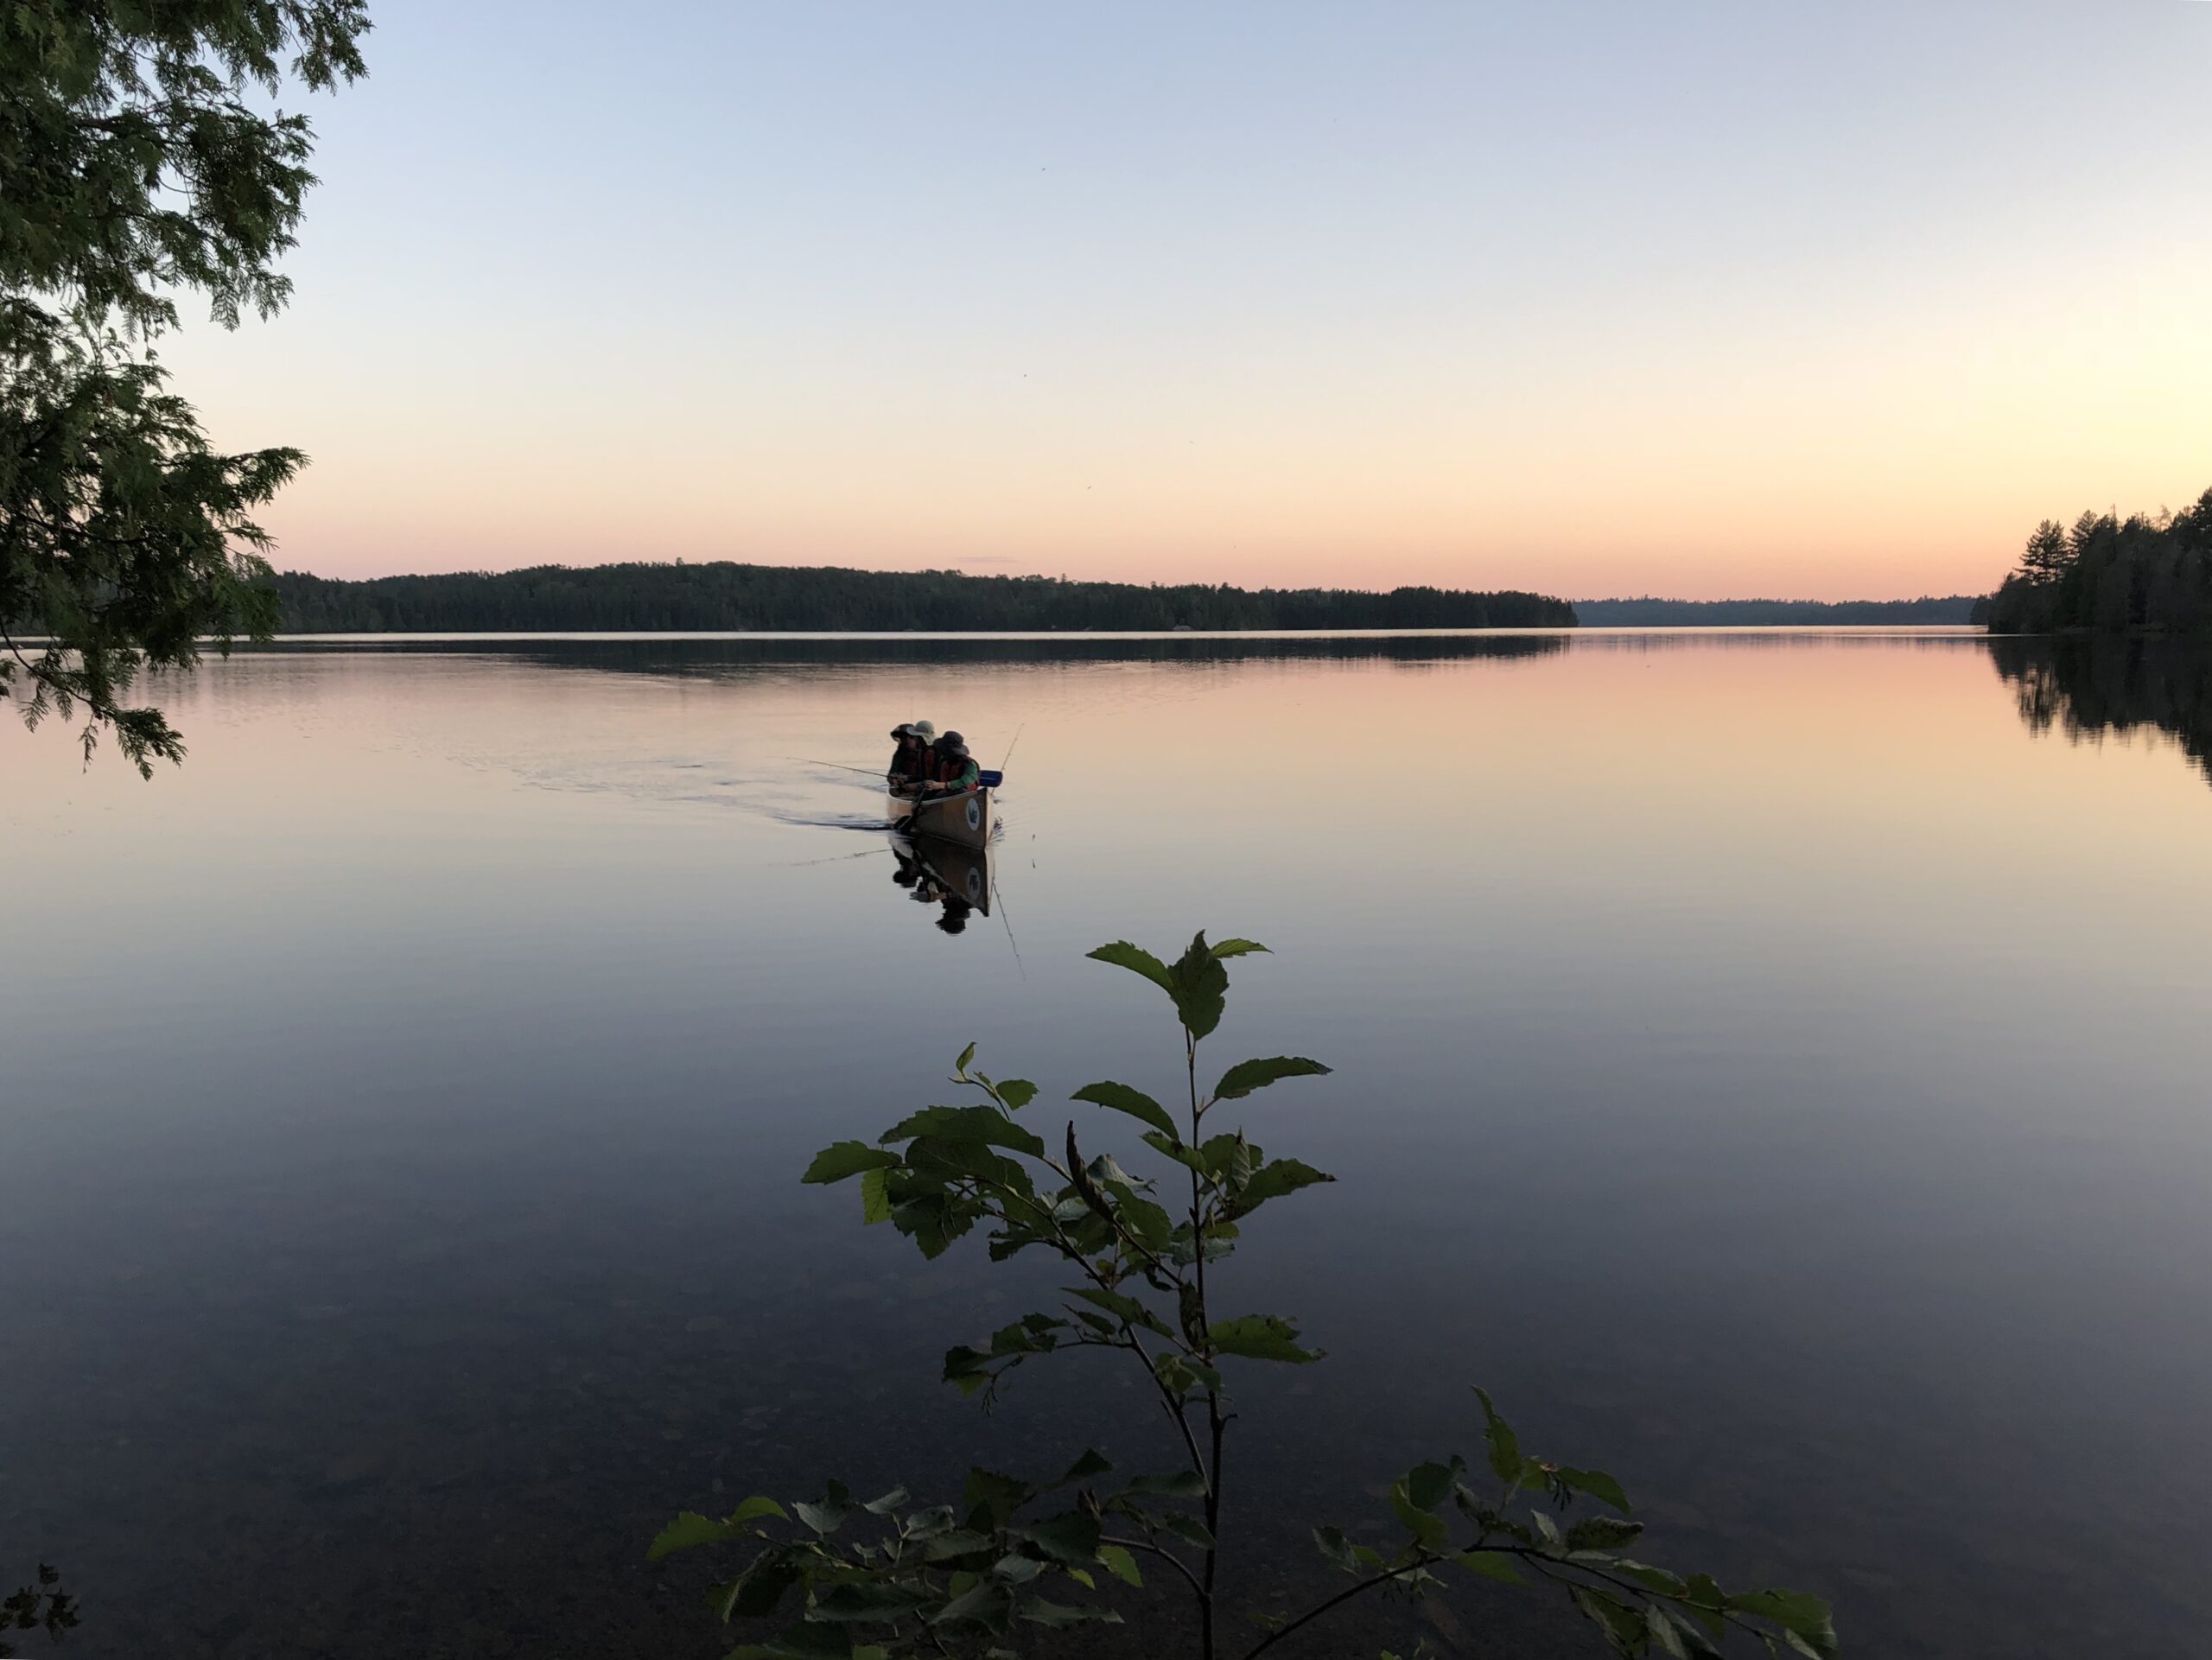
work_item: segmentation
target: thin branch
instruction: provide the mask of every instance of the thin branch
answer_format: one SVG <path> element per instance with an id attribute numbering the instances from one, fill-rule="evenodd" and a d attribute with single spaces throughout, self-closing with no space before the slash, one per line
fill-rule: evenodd
<path id="1" fill-rule="evenodd" d="M 1360 1582 L 1325 1600 L 1304 1614 L 1274 1631 L 1247 1652 L 1243 1660 L 1251 1660 L 1274 1644 L 1346 1601 L 1370 1590 L 1394 1582 L 1445 1558 L 1424 1552 L 1416 1561 L 1403 1567 L 1387 1571 Z"/>
<path id="2" fill-rule="evenodd" d="M 1102 1535 L 1101 1544 L 1115 1544 L 1135 1550 L 1141 1550 L 1161 1558 L 1173 1567 L 1203 1602 L 1205 1598 L 1205 1593 L 1197 1575 L 1173 1552 L 1154 1542 L 1145 1541 Z"/>

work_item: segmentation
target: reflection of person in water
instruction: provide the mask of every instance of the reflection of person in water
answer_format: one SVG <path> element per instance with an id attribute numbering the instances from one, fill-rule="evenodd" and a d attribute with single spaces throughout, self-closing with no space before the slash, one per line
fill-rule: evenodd
<path id="1" fill-rule="evenodd" d="M 917 854 L 902 849 L 895 842 L 893 849 L 896 863 L 892 880 L 896 884 L 909 890 L 909 897 L 922 905 L 941 904 L 944 911 L 935 925 L 948 935 L 962 933 L 974 908 L 970 902 L 953 891 Z"/>

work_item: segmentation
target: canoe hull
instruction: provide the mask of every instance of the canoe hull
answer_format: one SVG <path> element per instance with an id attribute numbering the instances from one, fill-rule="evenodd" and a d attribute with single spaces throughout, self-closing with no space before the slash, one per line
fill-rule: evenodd
<path id="1" fill-rule="evenodd" d="M 893 820 L 912 817 L 906 827 L 909 833 L 930 836 L 966 848 L 979 849 L 988 845 L 995 817 L 991 789 L 984 787 L 955 795 L 918 801 L 893 793 L 890 799 Z"/>

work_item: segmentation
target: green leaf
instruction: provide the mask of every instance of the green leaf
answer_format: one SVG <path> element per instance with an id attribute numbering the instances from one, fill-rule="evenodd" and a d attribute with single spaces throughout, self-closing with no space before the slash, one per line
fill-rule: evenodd
<path id="1" fill-rule="evenodd" d="M 901 1162 L 898 1154 L 857 1141 L 842 1141 L 817 1153 L 802 1177 L 802 1183 L 824 1185 L 837 1182 L 866 1171 L 894 1166 Z"/>
<path id="2" fill-rule="evenodd" d="M 1739 1593 L 1727 1598 L 1726 1606 L 1732 1611 L 1770 1619 L 1799 1641 L 1792 1645 L 1822 1660 L 1839 1651 L 1829 1606 L 1816 1596 L 1779 1589 L 1770 1589 Z"/>
<path id="3" fill-rule="evenodd" d="M 1135 1298 L 1121 1293 L 1092 1287 L 1066 1288 L 1068 1294 L 1111 1313 L 1132 1326 L 1165 1336 L 1173 1336 L 1173 1332 L 1160 1318 Z"/>
<path id="4" fill-rule="evenodd" d="M 1240 1062 L 1224 1073 L 1214 1090 L 1214 1100 L 1244 1098 L 1256 1090 L 1291 1077 L 1327 1075 L 1332 1069 L 1314 1060 L 1296 1057 L 1275 1057 Z"/>
<path id="5" fill-rule="evenodd" d="M 1078 1509 L 1015 1530 L 1014 1536 L 1027 1540 L 1046 1556 L 1062 1564 L 1080 1565 L 1096 1560 L 1101 1526 L 1098 1516 Z"/>
<path id="6" fill-rule="evenodd" d="M 1258 1166 L 1236 1197 L 1236 1210 L 1241 1213 L 1254 1209 L 1269 1199 L 1280 1197 L 1313 1185 L 1333 1182 L 1337 1179 L 1295 1159 L 1280 1159 Z"/>
<path id="7" fill-rule="evenodd" d="M 1634 1580 L 1656 1593 L 1673 1597 L 1683 1596 L 1686 1592 L 1685 1581 L 1679 1576 L 1667 1570 L 1627 1558 L 1620 1558 L 1612 1566 L 1612 1571 Z"/>
<path id="8" fill-rule="evenodd" d="M 963 1589 L 958 1589 L 950 1601 L 927 1621 L 932 1626 L 965 1620 L 976 1620 L 1001 1629 L 1012 1600 L 1005 1586 L 988 1579 L 979 1579 Z"/>
<path id="9" fill-rule="evenodd" d="M 1555 1472 L 1556 1478 L 1571 1490 L 1595 1498 L 1626 1516 L 1632 1509 L 1621 1485 L 1613 1477 L 1600 1471 L 1561 1467 Z"/>
<path id="10" fill-rule="evenodd" d="M 1177 995 L 1176 983 L 1167 969 L 1157 957 L 1126 941 L 1116 941 L 1098 947 L 1087 954 L 1089 958 L 1122 967 L 1147 978 L 1173 998 Z"/>
<path id="11" fill-rule="evenodd" d="M 975 1467 L 969 1472 L 964 1488 L 964 1501 L 971 1514 L 979 1510 L 987 1512 L 995 1529 L 1006 1526 L 1014 1511 L 1034 1496 L 1032 1489 L 1022 1481 Z"/>
<path id="12" fill-rule="evenodd" d="M 1211 1323 L 1207 1331 L 1208 1342 L 1219 1352 L 1258 1359 L 1307 1364 L 1322 1358 L 1319 1352 L 1309 1352 L 1297 1345 L 1298 1329 L 1288 1320 L 1275 1315 L 1248 1315 Z"/>
<path id="13" fill-rule="evenodd" d="M 1220 942 L 1211 947 L 1211 954 L 1217 961 L 1254 953 L 1272 954 L 1267 947 L 1256 942 L 1241 938 L 1232 938 Z"/>
<path id="14" fill-rule="evenodd" d="M 706 1544 L 721 1542 L 738 1535 L 741 1530 L 730 1522 L 715 1520 L 697 1512 L 683 1511 L 664 1527 L 648 1547 L 648 1561 L 657 1561 L 676 1550 Z"/>
<path id="15" fill-rule="evenodd" d="M 1166 1353 L 1155 1358 L 1154 1371 L 1162 1384 L 1179 1396 L 1201 1390 L 1217 1393 L 1222 1385 L 1220 1373 L 1212 1367 L 1176 1353 Z"/>
<path id="16" fill-rule="evenodd" d="M 1110 1471 L 1112 1467 L 1109 1461 L 1096 1450 L 1087 1450 L 1050 1485 L 1056 1487 L 1072 1484 Z"/>
<path id="17" fill-rule="evenodd" d="M 743 1501 L 726 1517 L 715 1521 L 695 1512 L 683 1512 L 661 1531 L 649 1549 L 648 1560 L 658 1560 L 672 1551 L 700 1544 L 718 1542 L 751 1532 L 744 1524 L 768 1517 L 788 1521 L 787 1512 L 774 1499 L 756 1495 Z"/>
<path id="18" fill-rule="evenodd" d="M 880 1516 L 887 1515 L 909 1501 L 910 1495 L 907 1490 L 899 1485 L 874 1499 L 866 1502 L 861 1508 L 871 1514 Z"/>
<path id="19" fill-rule="evenodd" d="M 1515 1567 L 1510 1558 L 1494 1550 L 1472 1549 L 1457 1555 L 1452 1559 L 1458 1564 L 1484 1576 L 1503 1583 L 1519 1585 L 1526 1582 Z"/>
<path id="20" fill-rule="evenodd" d="M 1053 1629 L 1063 1629 L 1086 1623 L 1121 1623 L 1121 1615 L 1111 1610 L 1087 1607 L 1073 1607 L 1054 1603 L 1041 1598 L 1026 1600 L 1018 1608 L 1017 1616 L 1020 1619 Z"/>
<path id="21" fill-rule="evenodd" d="M 1131 1479 L 1123 1491 L 1129 1493 L 1197 1500 L 1205 1498 L 1207 1490 L 1205 1479 L 1194 1470 L 1184 1469 L 1160 1474 L 1140 1474 Z"/>
<path id="22" fill-rule="evenodd" d="M 1491 1466 L 1500 1480 L 1510 1485 L 1518 1484 L 1522 1472 L 1522 1456 L 1513 1431 L 1496 1411 L 1491 1398 L 1484 1390 L 1478 1388 L 1476 1391 L 1485 1417 L 1488 1455 Z"/>
<path id="23" fill-rule="evenodd" d="M 971 1040 L 960 1053 L 955 1063 L 955 1072 L 957 1075 L 964 1075 L 976 1053 L 977 1045 Z"/>
<path id="24" fill-rule="evenodd" d="M 930 1599 L 926 1593 L 882 1582 L 855 1581 L 831 1586 L 817 1593 L 808 1614 L 810 1619 L 841 1623 L 893 1621 L 908 1615 Z"/>
<path id="25" fill-rule="evenodd" d="M 1224 1009 L 1229 983 L 1227 974 L 1201 931 L 1181 958 L 1169 970 L 1173 982 L 1172 992 L 1180 1019 L 1194 1040 L 1204 1040 L 1217 1028 Z"/>
<path id="26" fill-rule="evenodd" d="M 756 1560 L 730 1587 L 722 1602 L 722 1619 L 763 1618 L 772 1612 L 785 1592 L 799 1581 L 798 1571 L 783 1562 L 763 1558 Z"/>
<path id="27" fill-rule="evenodd" d="M 925 1541 L 924 1560 L 932 1563 L 976 1555 L 995 1549 L 995 1541 L 990 1536 L 969 1529 L 955 1529 L 938 1535 Z"/>
<path id="28" fill-rule="evenodd" d="M 911 1542 L 925 1541 L 944 1535 L 953 1528 L 954 1516 L 950 1505 L 939 1505 L 916 1511 L 908 1517 L 901 1528 L 902 1536 Z"/>
<path id="29" fill-rule="evenodd" d="M 1018 1078 L 1001 1081 L 996 1086 L 999 1097 L 1009 1110 L 1017 1110 L 1029 1103 L 1037 1095 L 1037 1085 L 1029 1080 Z"/>
<path id="30" fill-rule="evenodd" d="M 1408 1493 L 1406 1479 L 1402 1479 L 1390 1485 L 1389 1498 L 1393 1511 L 1412 1536 L 1415 1543 L 1427 1550 L 1440 1550 L 1445 1547 L 1448 1535 L 1447 1524 L 1443 1518 L 1413 1504 Z"/>
<path id="31" fill-rule="evenodd" d="M 1058 1332 L 1069 1327 L 1069 1321 L 1039 1313 L 1031 1313 L 992 1333 L 991 1353 L 995 1356 L 1048 1352 L 1058 1345 Z"/>
<path id="32" fill-rule="evenodd" d="M 1313 1530 L 1313 1536 L 1321 1554 L 1333 1565 L 1347 1574 L 1357 1573 L 1357 1565 L 1351 1542 L 1340 1530 L 1332 1527 L 1319 1527 Z"/>
<path id="33" fill-rule="evenodd" d="M 1603 1591 L 1581 1586 L 1571 1587 L 1570 1596 L 1582 1612 L 1598 1625 L 1616 1653 L 1630 1657 L 1642 1653 L 1648 1625 L 1643 1614 Z"/>
<path id="34" fill-rule="evenodd" d="M 1179 1143 L 1180 1139 L 1174 1118 L 1152 1097 L 1125 1084 L 1108 1080 L 1087 1084 L 1071 1096 L 1073 1100 L 1102 1105 L 1139 1119 Z"/>
<path id="35" fill-rule="evenodd" d="M 888 1221 L 891 1218 L 892 1205 L 888 1194 L 888 1171 L 882 1167 L 875 1167 L 862 1172 L 861 1186 L 864 1226 Z"/>
<path id="36" fill-rule="evenodd" d="M 991 1383 L 991 1358 L 978 1348 L 970 1348 L 965 1344 L 955 1344 L 944 1352 L 944 1370 L 937 1376 L 963 1395 L 975 1395 Z"/>
<path id="37" fill-rule="evenodd" d="M 1704 1653 L 1709 1650 L 1694 1629 L 1679 1622 L 1663 1608 L 1654 1606 L 1645 1610 L 1648 1627 L 1653 1644 L 1672 1660 L 1689 1660 L 1693 1652 Z M 1690 1645 L 1694 1640 L 1698 1644 L 1694 1651 Z"/>
<path id="38" fill-rule="evenodd" d="M 851 1511 L 849 1494 L 841 1483 L 830 1481 L 825 1498 L 818 1502 L 796 1501 L 791 1508 L 799 1520 L 817 1534 L 825 1537 L 837 1531 Z"/>
<path id="39" fill-rule="evenodd" d="M 1045 1144 L 1035 1134 L 1012 1122 L 994 1107 L 985 1104 L 963 1107 L 928 1106 L 916 1112 L 878 1138 L 885 1143 L 925 1136 L 950 1142 L 969 1142 L 1001 1147 L 1036 1156 L 1043 1155 Z"/>
<path id="40" fill-rule="evenodd" d="M 1119 1201 L 1115 1209 L 1116 1218 L 1128 1233 L 1147 1250 L 1157 1252 L 1165 1248 L 1173 1231 L 1173 1221 L 1161 1205 L 1131 1191 L 1117 1194 Z"/>
<path id="41" fill-rule="evenodd" d="M 1143 1583 L 1141 1573 L 1131 1552 L 1122 1546 L 1107 1543 L 1099 1545 L 1097 1555 L 1099 1560 L 1114 1576 L 1134 1587 L 1141 1587 Z"/>
<path id="42" fill-rule="evenodd" d="M 1564 1542 L 1570 1551 L 1611 1550 L 1632 1542 L 1643 1531 L 1643 1523 L 1606 1516 L 1588 1516 L 1574 1522 L 1565 1530 Z"/>
<path id="43" fill-rule="evenodd" d="M 1408 1501 L 1421 1510 L 1433 1511 L 1449 1496 L 1455 1484 L 1459 1472 L 1447 1465 L 1428 1462 L 1415 1467 L 1405 1479 Z"/>
<path id="44" fill-rule="evenodd" d="M 1210 1174 L 1203 1152 L 1180 1142 L 1179 1138 L 1154 1130 L 1145 1130 L 1140 1136 L 1144 1142 L 1166 1156 L 1201 1174 Z"/>

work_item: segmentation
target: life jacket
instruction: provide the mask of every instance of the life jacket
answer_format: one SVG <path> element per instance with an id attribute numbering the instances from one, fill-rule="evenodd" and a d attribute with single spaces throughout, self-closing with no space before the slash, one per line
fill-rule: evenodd
<path id="1" fill-rule="evenodd" d="M 888 770 L 909 779 L 927 779 L 934 754 L 931 747 L 910 735 L 900 739 Z"/>

